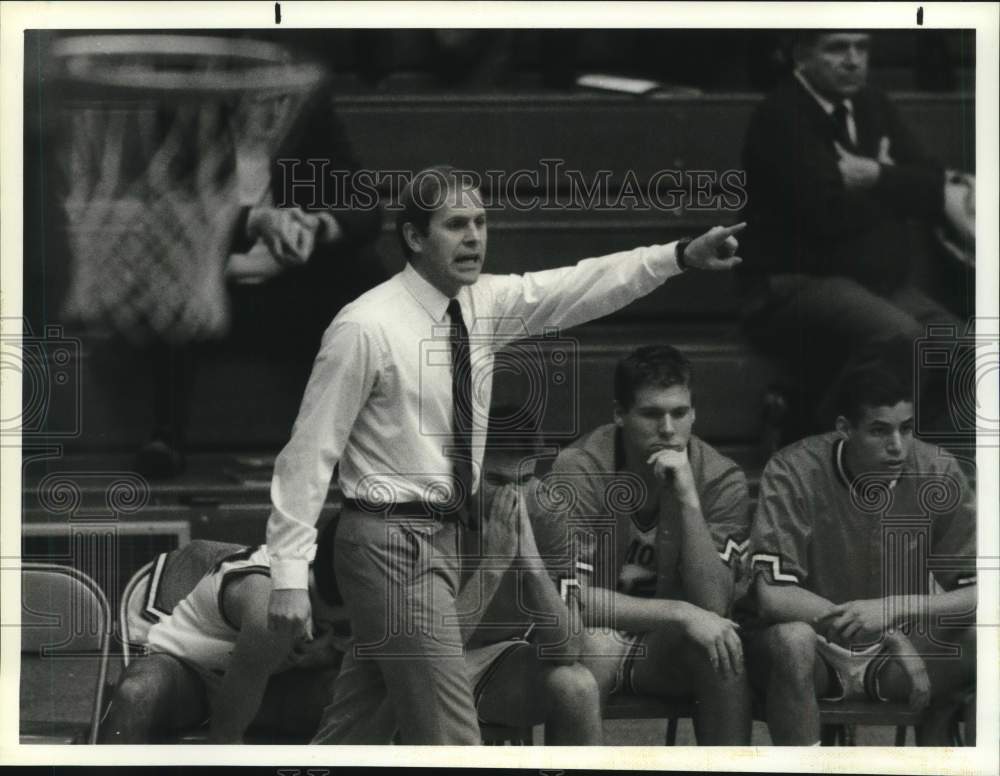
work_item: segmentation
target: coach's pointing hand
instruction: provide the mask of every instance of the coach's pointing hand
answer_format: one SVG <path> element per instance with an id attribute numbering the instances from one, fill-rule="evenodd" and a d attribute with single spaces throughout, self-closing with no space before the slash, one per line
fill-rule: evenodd
<path id="1" fill-rule="evenodd" d="M 739 245 L 736 235 L 742 232 L 747 226 L 746 221 L 735 225 L 726 227 L 719 226 L 713 227 L 705 233 L 691 241 L 684 250 L 684 263 L 692 268 L 710 270 L 728 270 L 741 263 L 742 259 L 736 255 Z"/>
<path id="2" fill-rule="evenodd" d="M 271 591 L 268 612 L 268 630 L 289 635 L 294 639 L 302 638 L 308 641 L 313 639 L 310 601 L 308 591 L 304 589 L 280 589 Z"/>

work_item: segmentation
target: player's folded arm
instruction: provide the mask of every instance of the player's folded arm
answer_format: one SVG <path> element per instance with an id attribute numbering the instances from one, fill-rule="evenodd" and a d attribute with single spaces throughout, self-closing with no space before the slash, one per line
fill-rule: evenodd
<path id="1" fill-rule="evenodd" d="M 223 592 L 222 611 L 225 618 L 239 630 L 229 665 L 218 692 L 213 697 L 211 725 L 211 739 L 216 742 L 239 740 L 258 712 L 269 677 L 289 656 L 293 642 L 292 636 L 268 630 L 267 611 L 271 589 L 268 576 L 261 574 L 249 574 L 228 585 Z"/>

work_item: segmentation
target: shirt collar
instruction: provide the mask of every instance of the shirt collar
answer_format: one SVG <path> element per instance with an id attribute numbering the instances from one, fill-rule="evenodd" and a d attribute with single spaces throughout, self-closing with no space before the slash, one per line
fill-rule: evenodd
<path id="1" fill-rule="evenodd" d="M 842 484 L 849 489 L 852 489 L 856 477 L 849 469 L 846 462 L 846 440 L 843 438 L 838 438 L 835 442 L 833 450 L 834 464 L 834 468 L 838 478 Z M 889 482 L 889 488 L 894 489 L 898 481 L 898 477 Z"/>
<path id="2" fill-rule="evenodd" d="M 450 299 L 420 275 L 408 261 L 401 273 L 401 278 L 404 285 L 417 302 L 422 306 L 435 322 L 444 322 L 447 309 Z"/>
<path id="3" fill-rule="evenodd" d="M 803 87 L 815 100 L 827 115 L 832 115 L 836 108 L 836 104 L 826 99 L 816 91 L 801 72 L 800 70 L 796 69 L 793 74 Z M 849 114 L 853 114 L 853 106 L 850 98 L 846 98 L 841 101 L 846 107 Z"/>

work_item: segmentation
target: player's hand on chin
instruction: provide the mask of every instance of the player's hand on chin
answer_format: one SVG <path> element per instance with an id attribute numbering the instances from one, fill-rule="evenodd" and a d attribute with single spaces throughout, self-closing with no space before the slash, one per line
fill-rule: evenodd
<path id="1" fill-rule="evenodd" d="M 667 486 L 672 487 L 681 498 L 697 498 L 695 481 L 686 449 L 677 450 L 668 448 L 658 450 L 649 456 L 646 463 L 653 467 L 653 474 Z"/>

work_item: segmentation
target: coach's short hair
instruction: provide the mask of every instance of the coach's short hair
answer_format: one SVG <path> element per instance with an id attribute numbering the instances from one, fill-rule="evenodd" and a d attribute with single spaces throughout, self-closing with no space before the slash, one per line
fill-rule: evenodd
<path id="1" fill-rule="evenodd" d="M 337 584 L 334 569 L 333 556 L 335 535 L 338 522 L 338 517 L 333 517 L 319 532 L 314 560 L 312 565 L 315 583 L 316 594 L 325 603 L 330 606 L 339 606 L 344 603 Z"/>
<path id="2" fill-rule="evenodd" d="M 692 389 L 692 370 L 690 361 L 677 349 L 669 345 L 651 345 L 638 348 L 617 363 L 614 378 L 614 399 L 626 411 L 630 409 L 634 403 L 636 394 L 640 388 L 650 386 L 667 388 L 679 385 Z"/>
<path id="3" fill-rule="evenodd" d="M 396 215 L 395 230 L 404 255 L 409 260 L 413 253 L 406 241 L 403 230 L 404 224 L 411 223 L 423 236 L 428 233 L 430 221 L 434 212 L 441 208 L 450 193 L 475 186 L 475 180 L 467 174 L 450 165 L 435 165 L 417 172 L 400 192 L 400 209 Z"/>
<path id="4" fill-rule="evenodd" d="M 840 380 L 836 396 L 836 412 L 854 424 L 860 421 L 866 408 L 890 407 L 904 401 L 913 402 L 914 393 L 912 383 L 903 366 L 897 363 L 881 361 L 858 366 L 845 373 Z"/>

